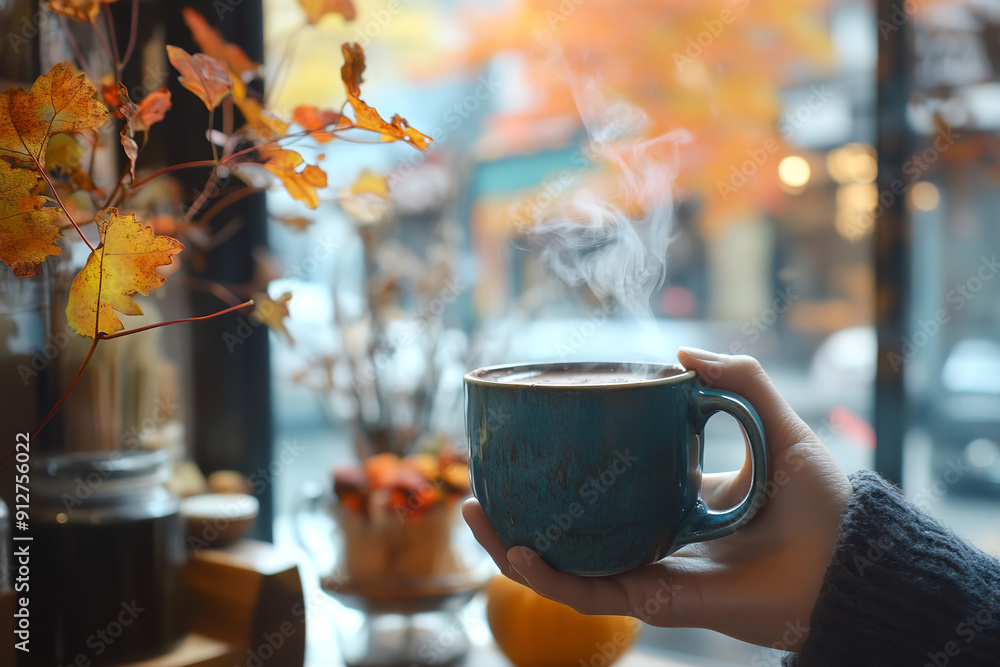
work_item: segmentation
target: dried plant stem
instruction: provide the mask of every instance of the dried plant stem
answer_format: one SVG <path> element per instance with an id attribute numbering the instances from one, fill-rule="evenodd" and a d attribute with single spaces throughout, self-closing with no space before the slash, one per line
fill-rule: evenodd
<path id="1" fill-rule="evenodd" d="M 186 318 L 157 323 L 134 329 L 121 331 L 113 334 L 101 334 L 100 338 L 104 340 L 108 340 L 138 333 L 165 326 L 182 323 L 200 321 L 214 318 L 244 307 L 254 305 L 255 301 L 251 299 L 244 302 L 210 314 L 202 316 Z"/>
<path id="2" fill-rule="evenodd" d="M 94 247 L 86 237 L 75 220 L 67 210 L 62 200 L 50 178 L 38 161 L 32 155 L 32 159 L 36 169 L 46 182 L 56 201 L 62 211 L 90 250 L 94 252 Z"/>
<path id="3" fill-rule="evenodd" d="M 121 67 L 124 68 L 129 62 L 136 44 L 139 11 L 138 13 L 138 0 L 132 0 L 131 19 L 129 41 L 123 59 L 122 57 Z"/>

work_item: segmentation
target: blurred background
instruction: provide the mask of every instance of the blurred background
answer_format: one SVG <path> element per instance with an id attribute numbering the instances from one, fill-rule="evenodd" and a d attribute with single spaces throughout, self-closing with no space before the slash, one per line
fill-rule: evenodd
<path id="1" fill-rule="evenodd" d="M 141 344 L 101 347 L 96 369 L 39 444 L 42 453 L 67 449 L 163 447 L 207 473 L 237 470 L 261 505 L 254 536 L 296 549 L 294 513 L 307 490 L 331 486 L 331 471 L 385 451 L 423 451 L 464 440 L 462 375 L 476 366 L 517 361 L 628 360 L 674 362 L 680 345 L 757 357 L 788 401 L 824 441 L 847 472 L 872 468 L 899 484 L 909 498 L 985 550 L 1000 553 L 1000 6 L 992 0 L 382 0 L 192 0 L 188 3 L 264 68 L 252 82 L 269 111 L 294 119 L 296 130 L 348 106 L 339 72 L 345 41 L 364 48 L 363 97 L 369 105 L 434 139 L 425 150 L 350 133 L 295 140 L 294 149 L 328 175 L 315 208 L 277 188 L 239 198 L 202 246 L 186 237 L 184 276 L 142 303 L 151 320 L 209 312 L 254 295 L 271 310 L 128 338 Z M 171 82 L 174 108 L 143 151 L 168 164 L 212 157 L 200 140 L 206 112 L 194 95 L 180 89 L 162 54 L 164 42 L 197 50 L 176 4 L 141 0 L 138 54 L 125 73 L 148 91 Z M 644 628 L 639 645 L 687 665 L 779 664 L 779 654 L 705 631 Z M 3 51 L 3 80 L 21 86 L 71 54 L 55 21 L 26 32 L 39 3 L 0 1 L 0 15 L 27 46 Z M 32 428 L 87 350 L 70 347 L 61 379 L 51 380 L 47 361 L 35 383 L 4 380 L 6 413 Z M 0 303 L 30 302 L 32 323 L 2 330 L 9 349 L 43 348 L 47 301 L 4 274 Z M 707 425 L 706 471 L 735 470 L 744 458 L 744 439 L 733 419 L 717 415 Z M 205 188 L 205 176 L 182 173 L 143 203 L 189 204 Z M 324 656 L 334 639 L 329 623 L 309 621 L 310 646 Z M 128 36 L 127 2 L 113 4 L 123 44 Z M 29 355 L 0 357 L 11 377 Z M 45 287 L 58 293 L 60 274 L 52 270 Z M 472 639 L 489 640 L 481 621 Z M 335 652 L 314 664 L 337 664 Z"/>
<path id="2" fill-rule="evenodd" d="M 435 141 L 424 154 L 405 146 L 338 146 L 327 160 L 352 165 L 329 173 L 347 189 L 362 167 L 386 175 L 397 214 L 392 233 L 411 248 L 432 242 L 445 249 L 455 295 L 430 316 L 409 314 L 409 325 L 431 321 L 440 329 L 438 426 L 462 437 L 461 375 L 468 367 L 509 361 L 620 358 L 674 361 L 678 344 L 755 356 L 847 471 L 873 467 L 902 485 L 907 495 L 984 548 L 1000 553 L 1000 309 L 997 142 L 1000 125 L 1000 7 L 984 1 L 935 0 L 877 7 L 870 2 L 795 0 L 769 4 L 732 0 L 614 3 L 595 0 L 511 0 L 507 2 L 358 0 L 353 22 L 330 16 L 309 33 L 289 35 L 299 10 L 294 0 L 266 0 L 264 25 L 269 54 L 294 48 L 302 63 L 280 88 L 281 104 L 341 104 L 340 81 L 311 77 L 307 63 L 337 60 L 340 41 L 358 41 L 368 53 L 367 100 L 381 108 L 397 109 Z M 312 212 L 276 194 L 267 200 L 271 215 L 309 217 L 304 231 L 274 225 L 271 246 L 288 279 L 272 285 L 272 295 L 292 290 L 287 326 L 297 346 L 271 345 L 276 443 L 295 441 L 305 448 L 293 465 L 307 478 L 352 455 L 325 401 L 304 380 L 302 349 L 335 356 L 336 300 L 349 304 L 364 254 L 353 225 L 336 202 Z M 740 664 L 768 653 L 708 632 L 646 629 L 640 641 L 665 649 Z M 731 470 L 743 459 L 742 435 L 728 417 L 715 417 L 709 425 L 706 469 Z M 427 360 L 404 342 L 392 348 L 393 365 L 418 375 Z M 297 492 L 298 476 L 284 475 L 275 483 L 278 520 Z"/>

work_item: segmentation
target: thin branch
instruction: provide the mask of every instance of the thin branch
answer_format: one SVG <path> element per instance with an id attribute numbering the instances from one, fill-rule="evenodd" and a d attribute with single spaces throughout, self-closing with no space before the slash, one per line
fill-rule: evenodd
<path id="1" fill-rule="evenodd" d="M 198 196 L 184 215 L 185 222 L 191 222 L 201 207 L 213 195 L 207 194 L 211 191 L 215 189 L 215 184 L 218 179 L 218 168 L 212 170 L 212 172 L 205 186 Z"/>
<path id="2" fill-rule="evenodd" d="M 117 60 L 107 40 L 94 20 L 90 21 L 93 32 L 98 39 L 111 64 L 115 68 L 116 76 L 116 83 L 118 79 Z"/>
<path id="3" fill-rule="evenodd" d="M 209 117 L 207 134 L 207 138 L 210 144 L 214 161 L 217 165 L 219 161 L 217 153 L 217 149 L 212 137 L 214 130 L 214 114 L 215 108 L 213 107 L 209 109 Z"/>
<path id="4" fill-rule="evenodd" d="M 234 126 L 234 114 L 233 109 L 234 105 L 232 95 L 228 95 L 222 102 L 223 116 L 223 132 L 228 137 L 233 134 Z"/>
<path id="5" fill-rule="evenodd" d="M 86 61 L 79 48 L 72 34 L 67 20 L 65 16 L 61 15 L 59 17 L 64 34 L 74 53 L 78 65 L 82 71 L 86 71 Z"/>
<path id="6" fill-rule="evenodd" d="M 131 20 L 129 42 L 121 65 L 123 69 L 128 64 L 136 44 L 138 20 L 139 13 L 138 8 L 138 0 L 133 0 L 131 11 Z"/>
<path id="7" fill-rule="evenodd" d="M 36 169 L 42 176 L 48 185 L 57 203 L 62 211 L 88 247 L 93 253 L 94 247 L 86 237 L 76 222 L 66 208 L 49 176 L 41 166 L 37 159 L 32 155 L 32 159 L 35 165 Z"/>
<path id="8" fill-rule="evenodd" d="M 31 437 L 34 440 L 44 427 L 58 411 L 68 397 L 80 378 L 83 372 L 87 366 L 101 338 L 95 338 L 87 354 L 72 381 L 65 391 L 56 403 L 39 423 Z"/>
<path id="9" fill-rule="evenodd" d="M 195 224 L 199 227 L 204 227 L 219 213 L 227 207 L 235 202 L 252 194 L 265 191 L 263 189 L 250 187 L 242 187 L 229 193 L 210 207 L 206 212 Z"/>
<path id="10" fill-rule="evenodd" d="M 294 51 L 299 40 L 291 38 L 286 40 L 285 46 L 280 59 L 276 67 L 274 79 L 278 82 L 273 88 L 267 88 L 264 93 L 263 106 L 268 107 L 275 96 L 279 93 L 287 78 L 284 74 L 284 70 L 290 67 L 290 64 L 294 58 Z"/>
<path id="11" fill-rule="evenodd" d="M 184 285 L 190 288 L 205 291 L 215 296 L 227 304 L 232 305 L 239 303 L 241 297 L 225 286 L 218 282 L 186 276 L 184 281 Z"/>
<path id="12" fill-rule="evenodd" d="M 117 42 L 117 36 L 113 16 L 109 5 L 104 3 L 104 9 L 105 17 L 108 29 L 108 33 L 114 59 L 114 66 L 116 74 L 116 79 L 121 80 L 122 65 Z"/>
<path id="13" fill-rule="evenodd" d="M 205 320 L 217 317 L 238 309 L 255 304 L 254 300 L 251 299 L 245 302 L 208 315 L 197 317 L 178 319 L 149 325 L 135 329 L 122 331 L 112 334 L 100 334 L 100 339 L 104 340 L 108 340 L 138 333 L 152 329 L 175 324 Z"/>
<path id="14" fill-rule="evenodd" d="M 211 167 L 217 166 L 215 161 L 211 160 L 200 160 L 163 167 L 144 177 L 135 181 L 129 185 L 130 189 L 135 189 L 160 176 L 170 172 L 188 168 Z"/>
<path id="15" fill-rule="evenodd" d="M 100 333 L 100 301 L 103 284 L 103 265 L 106 253 L 102 252 L 99 267 L 99 278 L 95 310 L 95 320 L 93 341 L 89 351 L 70 384 L 56 403 L 39 423 L 31 437 L 33 440 L 40 432 L 56 413 L 68 397 L 77 383 L 88 364 L 101 338 Z"/>
<path id="16" fill-rule="evenodd" d="M 115 201 L 116 195 L 121 191 L 125 178 L 131 171 L 130 166 L 126 165 L 116 184 L 115 188 L 113 189 L 102 208 L 102 210 L 112 205 Z"/>

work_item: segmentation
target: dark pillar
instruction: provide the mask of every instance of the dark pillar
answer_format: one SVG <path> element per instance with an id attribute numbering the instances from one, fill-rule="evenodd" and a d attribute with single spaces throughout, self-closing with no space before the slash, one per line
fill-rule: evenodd
<path id="1" fill-rule="evenodd" d="M 911 151 L 911 134 L 907 125 L 906 110 L 910 87 L 910 45 L 912 32 L 908 21 L 898 26 L 897 16 L 906 14 L 902 0 L 877 0 L 876 7 L 879 26 L 892 26 L 892 30 L 879 30 L 877 75 L 876 147 L 878 155 L 878 190 L 881 195 L 892 193 L 891 204 L 880 208 L 875 223 L 874 235 L 876 298 L 875 322 L 878 344 L 878 360 L 875 384 L 875 429 L 876 433 L 875 470 L 898 485 L 902 481 L 903 442 L 908 422 L 908 405 L 905 393 L 902 342 L 908 323 L 908 308 L 910 300 L 912 232 L 905 199 L 905 188 L 909 185 L 901 170 Z"/>

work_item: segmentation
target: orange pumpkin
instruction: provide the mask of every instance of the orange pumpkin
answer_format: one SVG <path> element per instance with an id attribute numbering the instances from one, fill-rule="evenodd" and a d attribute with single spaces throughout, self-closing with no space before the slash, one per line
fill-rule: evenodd
<path id="1" fill-rule="evenodd" d="M 588 616 L 542 596 L 531 589 L 502 576 L 496 576 L 488 586 L 487 616 L 489 625 L 497 644 L 510 661 L 519 667 L 607 667 L 623 655 L 633 643 L 639 632 L 640 623 L 636 618 L 617 616 Z"/>

